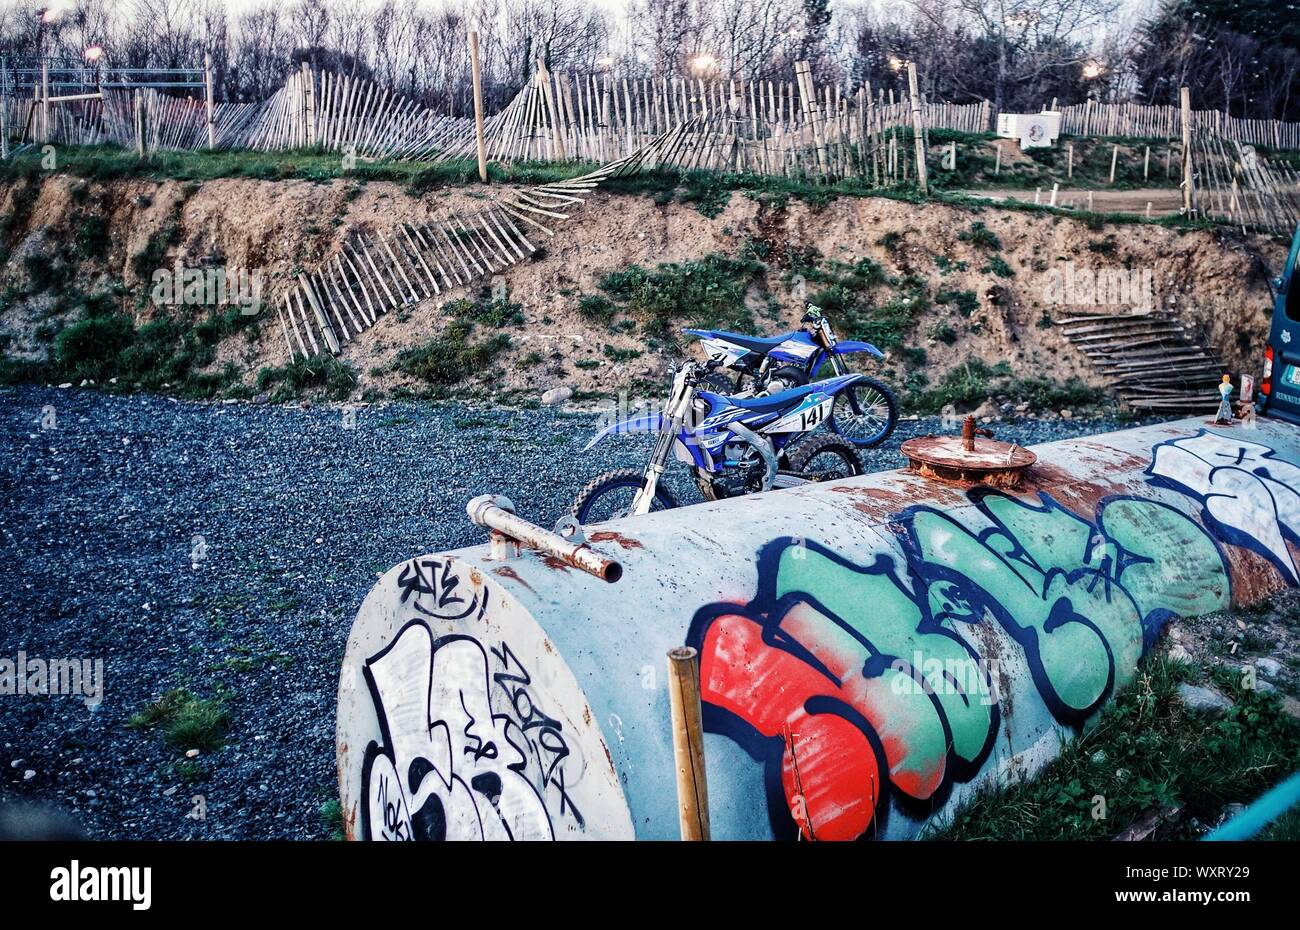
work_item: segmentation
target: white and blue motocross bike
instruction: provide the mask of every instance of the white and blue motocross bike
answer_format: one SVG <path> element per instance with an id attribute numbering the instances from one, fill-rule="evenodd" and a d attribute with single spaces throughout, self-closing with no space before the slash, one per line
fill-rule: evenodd
<path id="1" fill-rule="evenodd" d="M 837 339 L 829 322 L 818 307 L 810 305 L 801 322 L 801 329 L 774 337 L 757 337 L 723 331 L 689 329 L 684 332 L 700 339 L 707 355 L 737 373 L 734 381 L 720 371 L 707 376 L 705 387 L 724 394 L 745 393 L 747 377 L 751 381 L 750 392 L 770 394 L 812 382 L 823 365 L 829 361 L 837 377 L 849 374 L 841 357 L 855 353 L 865 353 L 879 359 L 885 357 L 876 347 L 866 342 Z M 861 449 L 878 446 L 893 432 L 898 414 L 896 400 L 887 385 L 863 375 L 859 380 L 838 394 L 827 422 L 828 428 Z"/>
<path id="2" fill-rule="evenodd" d="M 663 410 L 626 418 L 603 429 L 585 446 L 585 452 L 610 435 L 656 431 L 658 438 L 644 472 L 634 468 L 615 469 L 600 476 L 582 488 L 569 512 L 582 526 L 679 506 L 670 489 L 661 483 L 671 453 L 691 467 L 702 495 L 711 500 L 817 481 L 835 480 L 864 472 L 856 448 L 834 433 L 808 434 L 826 421 L 837 398 L 864 378 L 854 373 L 788 389 L 772 395 L 747 397 L 726 396 L 699 388 L 704 379 L 722 364 L 716 360 L 703 364 L 687 360 L 674 375 L 671 396 Z"/>

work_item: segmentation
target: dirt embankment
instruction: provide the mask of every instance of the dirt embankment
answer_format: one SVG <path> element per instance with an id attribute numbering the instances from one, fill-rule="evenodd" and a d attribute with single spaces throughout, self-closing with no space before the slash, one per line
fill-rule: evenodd
<path id="1" fill-rule="evenodd" d="M 805 298 L 839 303 L 856 326 L 890 347 L 885 374 L 913 385 L 933 384 L 970 359 L 1006 363 L 1018 377 L 1076 378 L 1101 387 L 1097 374 L 1049 321 L 1085 312 L 1125 312 L 1149 302 L 1182 318 L 1198 340 L 1220 353 L 1229 371 L 1255 370 L 1266 334 L 1270 301 L 1264 268 L 1276 272 L 1285 250 L 1279 241 L 1142 224 L 1094 226 L 1080 219 L 990 207 L 920 206 L 890 199 L 841 197 L 823 205 L 735 193 L 712 218 L 673 197 L 598 192 L 564 221 L 531 260 L 503 274 L 509 300 L 520 312 L 499 327 L 510 342 L 460 388 L 462 395 L 528 398 L 554 387 L 571 387 L 580 397 L 627 388 L 651 391 L 679 349 L 665 333 L 647 326 L 647 313 L 681 326 L 708 322 L 692 306 L 662 307 L 676 293 L 713 300 L 716 288 L 731 289 L 756 328 L 769 333 L 795 328 Z M 197 185 L 133 180 L 99 183 L 56 175 L 0 190 L 0 233 L 7 256 L 0 279 L 0 342 L 8 358 L 39 359 L 57 351 L 58 333 L 86 312 L 75 296 L 106 292 L 139 326 L 165 313 L 199 319 L 210 307 L 156 305 L 149 295 L 158 268 L 221 266 L 259 272 L 273 297 L 293 274 L 329 256 L 354 225 L 380 229 L 480 203 L 483 191 L 464 187 L 417 197 L 390 183 L 222 180 Z M 354 370 L 354 398 L 428 386 L 393 367 L 399 352 L 438 340 L 452 320 L 444 305 L 460 296 L 486 300 L 486 282 L 391 313 L 342 349 L 340 360 Z M 285 365 L 290 357 L 278 324 L 271 317 L 255 329 L 223 336 L 206 368 L 225 368 L 244 392 L 255 390 L 258 369 Z M 1101 303 L 1078 283 L 1097 272 L 1125 275 L 1132 287 L 1124 304 Z M 612 287 L 608 276 L 636 266 L 652 271 L 661 263 L 674 263 L 673 280 Z M 480 323 L 474 329 L 482 339 L 497 325 Z M 734 260 L 720 272 L 709 255 Z"/>

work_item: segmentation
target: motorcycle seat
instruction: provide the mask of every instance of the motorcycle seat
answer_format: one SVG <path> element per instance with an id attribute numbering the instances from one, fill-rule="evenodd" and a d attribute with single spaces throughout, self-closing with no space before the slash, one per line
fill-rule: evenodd
<path id="1" fill-rule="evenodd" d="M 766 354 L 779 345 L 798 335 L 798 331 L 791 332 L 773 337 L 750 336 L 722 331 L 693 331 L 703 335 L 707 338 L 714 338 L 721 339 L 748 350 L 762 354 Z"/>
<path id="2" fill-rule="evenodd" d="M 822 385 L 815 384 L 793 388 L 773 395 L 754 397 L 736 397 L 713 394 L 713 396 L 722 398 L 727 405 L 761 413 L 778 412 L 788 408 L 797 403 L 800 398 L 815 390 L 821 389 Z M 713 392 L 700 392 L 705 395 Z"/>

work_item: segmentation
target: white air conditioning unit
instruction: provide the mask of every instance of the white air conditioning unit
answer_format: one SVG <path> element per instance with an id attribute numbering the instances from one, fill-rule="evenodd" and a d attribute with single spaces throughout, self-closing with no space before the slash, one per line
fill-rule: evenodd
<path id="1" fill-rule="evenodd" d="M 1051 147 L 1059 137 L 1061 116 L 1060 111 L 1045 111 L 1037 114 L 1024 114 L 1004 113 L 998 115 L 997 135 L 1000 137 L 1018 139 L 1022 149 L 1041 147 Z"/>

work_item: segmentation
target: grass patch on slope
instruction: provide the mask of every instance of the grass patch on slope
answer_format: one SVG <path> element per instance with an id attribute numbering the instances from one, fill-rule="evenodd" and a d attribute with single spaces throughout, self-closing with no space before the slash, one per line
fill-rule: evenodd
<path id="1" fill-rule="evenodd" d="M 978 793 L 948 824 L 928 831 L 927 838 L 953 840 L 1104 840 L 1115 836 L 1155 806 L 1180 806 L 1181 813 L 1158 830 L 1155 839 L 1192 840 L 1201 835 L 1193 820 L 1205 825 L 1215 824 L 1227 803 L 1248 803 L 1293 772 L 1300 757 L 1300 722 L 1285 712 L 1276 696 L 1241 687 L 1238 676 L 1224 669 L 1211 674 L 1215 684 L 1235 705 L 1218 717 L 1187 709 L 1177 696 L 1178 683 L 1196 678 L 1198 671 L 1185 664 L 1152 654 L 1140 663 L 1136 680 L 1104 710 L 1093 728 L 1065 744 L 1060 755 L 1034 778 Z M 1295 813 L 1273 824 L 1271 838 L 1294 837 L 1298 820 Z M 1104 800 L 1105 817 L 1094 817 L 1098 795 Z"/>

